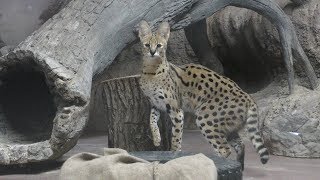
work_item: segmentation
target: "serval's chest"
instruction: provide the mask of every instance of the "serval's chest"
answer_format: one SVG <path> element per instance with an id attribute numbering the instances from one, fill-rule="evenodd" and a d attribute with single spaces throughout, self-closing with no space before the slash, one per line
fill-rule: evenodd
<path id="1" fill-rule="evenodd" d="M 141 89 L 146 96 L 147 96 L 150 101 L 151 104 L 159 109 L 164 110 L 166 110 L 166 105 L 178 100 L 179 96 L 179 87 L 178 87 L 176 82 L 175 81 L 168 72 L 163 72 L 163 73 L 155 75 L 142 75 L 140 81 L 140 85 Z"/>

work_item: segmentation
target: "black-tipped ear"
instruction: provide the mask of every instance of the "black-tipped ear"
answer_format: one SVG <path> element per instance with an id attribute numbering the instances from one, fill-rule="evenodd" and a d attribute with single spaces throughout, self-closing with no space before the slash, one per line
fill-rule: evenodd
<path id="1" fill-rule="evenodd" d="M 166 39 L 166 41 L 168 41 L 170 34 L 170 26 L 168 22 L 162 22 L 159 27 L 157 31 L 158 34 Z"/>
<path id="2" fill-rule="evenodd" d="M 142 20 L 139 25 L 138 30 L 139 38 L 142 39 L 147 36 L 153 35 L 152 34 L 152 32 L 148 23 L 144 20 Z"/>

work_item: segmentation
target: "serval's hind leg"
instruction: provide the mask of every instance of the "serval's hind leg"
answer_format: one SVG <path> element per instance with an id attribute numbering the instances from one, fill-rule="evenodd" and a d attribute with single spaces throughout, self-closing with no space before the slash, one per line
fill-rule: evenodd
<path id="1" fill-rule="evenodd" d="M 225 135 L 225 133 L 221 128 L 220 124 L 216 121 L 212 120 L 210 115 L 206 114 L 197 114 L 197 118 L 196 123 L 199 128 L 200 128 L 203 135 L 207 140 L 213 147 L 217 153 L 221 155 L 223 157 L 228 157 L 231 153 L 231 151 Z"/>
<path id="2" fill-rule="evenodd" d="M 229 134 L 227 139 L 229 143 L 234 149 L 237 155 L 237 162 L 238 160 L 241 164 L 242 168 L 243 171 L 244 169 L 244 164 L 245 150 L 245 146 L 238 133 L 236 132 L 232 132 L 234 133 Z"/>
<path id="3" fill-rule="evenodd" d="M 184 113 L 182 109 L 175 108 L 175 110 L 170 108 L 171 109 L 167 110 L 169 116 L 172 122 L 172 129 L 171 146 L 171 151 L 181 151 L 181 147 L 183 131 L 184 115 Z"/>

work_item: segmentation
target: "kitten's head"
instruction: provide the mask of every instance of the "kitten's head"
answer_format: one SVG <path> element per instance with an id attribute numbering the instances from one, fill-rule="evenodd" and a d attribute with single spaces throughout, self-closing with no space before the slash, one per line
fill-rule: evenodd
<path id="1" fill-rule="evenodd" d="M 170 28 L 169 23 L 165 22 L 161 23 L 159 27 L 156 32 L 152 33 L 150 27 L 146 21 L 141 21 L 139 27 L 139 37 L 142 44 L 142 50 L 143 56 L 149 57 L 152 58 L 161 58 L 165 57 L 165 55 L 167 47 L 167 42 L 169 38 L 170 32 Z"/>

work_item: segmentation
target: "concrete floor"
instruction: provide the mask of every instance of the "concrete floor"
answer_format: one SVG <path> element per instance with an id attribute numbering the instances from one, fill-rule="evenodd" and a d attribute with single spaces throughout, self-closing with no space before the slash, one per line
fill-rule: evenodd
<path id="1" fill-rule="evenodd" d="M 245 169 L 243 173 L 243 179 L 246 180 L 320 180 L 320 159 L 301 159 L 273 156 L 272 155 L 267 165 L 262 165 L 257 155 L 250 142 L 246 142 L 246 148 Z M 102 154 L 102 148 L 107 146 L 107 136 L 99 134 L 101 135 L 88 136 L 82 137 L 77 144 L 72 150 L 62 157 L 62 160 L 67 158 L 74 154 L 81 152 L 89 152 Z M 212 153 L 212 150 L 206 141 L 198 131 L 185 130 L 184 133 L 184 137 L 182 147 L 184 151 L 208 153 Z M 0 176 L 0 180 L 45 180 L 53 180 L 57 179 L 59 172 L 59 166 L 38 174 L 11 174 Z"/>

